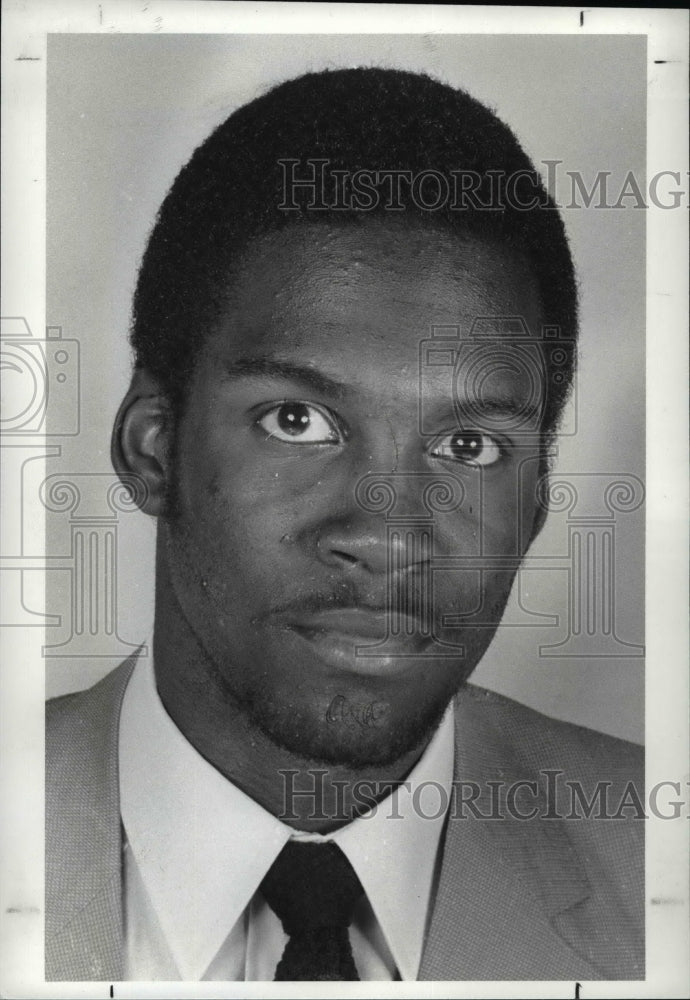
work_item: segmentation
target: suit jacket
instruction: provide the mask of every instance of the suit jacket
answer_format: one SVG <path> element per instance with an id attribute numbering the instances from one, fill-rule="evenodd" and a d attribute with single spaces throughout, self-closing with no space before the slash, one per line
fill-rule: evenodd
<path id="1" fill-rule="evenodd" d="M 454 796 L 450 806 L 419 976 L 421 980 L 583 980 L 644 978 L 644 827 L 628 782 L 635 779 L 640 806 L 644 803 L 640 748 L 586 729 L 547 718 L 515 702 L 469 684 L 457 696 Z M 129 659 L 89 690 L 48 702 L 47 750 L 46 923 L 46 980 L 121 980 L 123 949 L 122 839 L 118 781 L 118 730 L 121 702 L 135 660 Z M 566 782 L 579 783 L 589 803 L 576 799 Z"/>

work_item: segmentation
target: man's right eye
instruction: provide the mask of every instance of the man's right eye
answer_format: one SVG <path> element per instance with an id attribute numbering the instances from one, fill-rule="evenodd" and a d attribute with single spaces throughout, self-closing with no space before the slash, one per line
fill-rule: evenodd
<path id="1" fill-rule="evenodd" d="M 270 407 L 257 421 L 257 425 L 266 433 L 267 437 L 286 443 L 299 445 L 310 444 L 337 444 L 343 440 L 334 416 L 324 409 L 314 404 L 300 401 L 294 402 L 285 401 Z"/>

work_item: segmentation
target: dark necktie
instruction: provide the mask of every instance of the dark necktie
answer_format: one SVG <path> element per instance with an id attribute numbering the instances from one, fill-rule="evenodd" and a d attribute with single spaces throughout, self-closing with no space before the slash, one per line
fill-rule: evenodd
<path id="1" fill-rule="evenodd" d="M 289 939 L 276 969 L 275 981 L 350 981 L 359 979 L 352 953 L 348 930 L 355 906 L 363 891 L 356 873 L 339 847 L 331 842 L 315 844 L 290 841 L 283 849 L 260 885 L 262 894 L 280 920 Z"/>

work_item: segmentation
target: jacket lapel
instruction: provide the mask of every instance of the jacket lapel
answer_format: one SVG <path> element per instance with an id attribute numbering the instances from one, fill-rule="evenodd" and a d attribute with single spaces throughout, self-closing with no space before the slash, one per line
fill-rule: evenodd
<path id="1" fill-rule="evenodd" d="M 119 800 L 117 739 L 122 698 L 136 658 L 136 654 L 87 692 L 54 700 L 48 707 L 46 786 L 46 980 L 118 980 L 122 978 L 123 938 L 121 861 L 122 845 Z"/>
<path id="2" fill-rule="evenodd" d="M 518 819 L 506 806 L 505 792 L 511 783 L 531 776 L 515 772 L 511 754 L 473 701 L 460 696 L 456 711 L 456 753 L 454 797 L 451 802 L 435 900 L 418 978 L 426 980 L 525 980 L 602 979 L 602 971 L 593 967 L 577 949 L 577 936 L 570 941 L 564 937 L 568 911 L 578 913 L 577 927 L 585 927 L 590 885 L 560 821 Z M 473 802 L 474 810 L 462 804 L 463 781 L 481 781 L 480 797 Z M 501 784 L 503 800 L 492 801 L 491 779 Z M 543 815 L 544 801 L 529 801 Z M 502 818 L 478 818 L 477 814 Z"/>

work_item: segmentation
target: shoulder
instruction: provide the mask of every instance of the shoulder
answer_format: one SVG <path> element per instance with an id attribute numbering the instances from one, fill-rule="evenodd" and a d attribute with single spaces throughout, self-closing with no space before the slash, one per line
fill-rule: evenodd
<path id="1" fill-rule="evenodd" d="M 507 758 L 513 769 L 527 774 L 549 771 L 563 771 L 563 779 L 609 781 L 617 785 L 631 781 L 642 786 L 644 771 L 644 747 L 582 726 L 552 718 L 507 697 L 468 683 L 456 698 L 456 731 L 458 743 L 462 746 L 468 733 L 496 758 Z"/>
<path id="2" fill-rule="evenodd" d="M 46 751 L 45 910 L 46 978 L 51 979 L 99 979 L 119 976 L 120 886 L 121 849 L 118 768 L 118 741 L 120 706 L 136 658 L 132 656 L 90 689 L 50 700 L 46 706 Z"/>
<path id="3" fill-rule="evenodd" d="M 481 820 L 482 839 L 500 841 L 502 856 L 511 857 L 514 870 L 522 872 L 549 912 L 560 909 L 559 896 L 568 878 L 587 888 L 588 903 L 561 913 L 559 927 L 568 930 L 580 953 L 586 955 L 595 968 L 608 970 L 603 978 L 629 978 L 631 969 L 643 969 L 645 803 L 643 747 L 578 725 L 553 719 L 510 699 L 470 684 L 456 698 L 456 755 L 453 818 Z M 461 841 L 467 823 L 454 823 L 455 835 Z"/>
<path id="4" fill-rule="evenodd" d="M 90 688 L 52 698 L 46 702 L 46 729 L 47 737 L 51 743 L 65 736 L 74 737 L 101 729 L 103 724 L 110 716 L 113 710 L 119 709 L 126 686 L 136 661 L 136 655 L 123 662 L 115 669 Z"/>
<path id="5" fill-rule="evenodd" d="M 135 660 L 132 656 L 90 689 L 52 699 L 47 703 L 46 740 L 46 886 L 49 900 L 82 870 L 92 845 L 97 844 L 99 833 L 104 826 L 117 826 L 119 813 L 118 764 L 118 739 L 120 706 Z M 92 868 L 101 863 L 93 858 Z M 66 879 L 65 872 L 71 872 L 70 879 Z"/>
<path id="6" fill-rule="evenodd" d="M 112 771 L 116 761 L 120 706 L 135 660 L 133 655 L 91 688 L 52 699 L 46 703 L 46 798 L 49 820 L 53 813 L 62 814 L 74 801 L 88 795 L 89 789 L 112 780 Z"/>
<path id="7" fill-rule="evenodd" d="M 500 801 L 497 811 L 528 831 L 537 842 L 541 835 L 538 828 L 559 826 L 598 891 L 620 896 L 621 906 L 633 913 L 636 926 L 643 920 L 645 798 L 644 775 L 644 749 L 640 746 L 587 728 L 551 718 L 510 699 L 470 684 L 458 695 L 456 719 L 456 779 L 463 783 L 466 773 L 480 785 L 478 801 L 486 802 L 494 794 Z M 534 818 L 535 822 L 523 822 L 525 814 Z"/>

